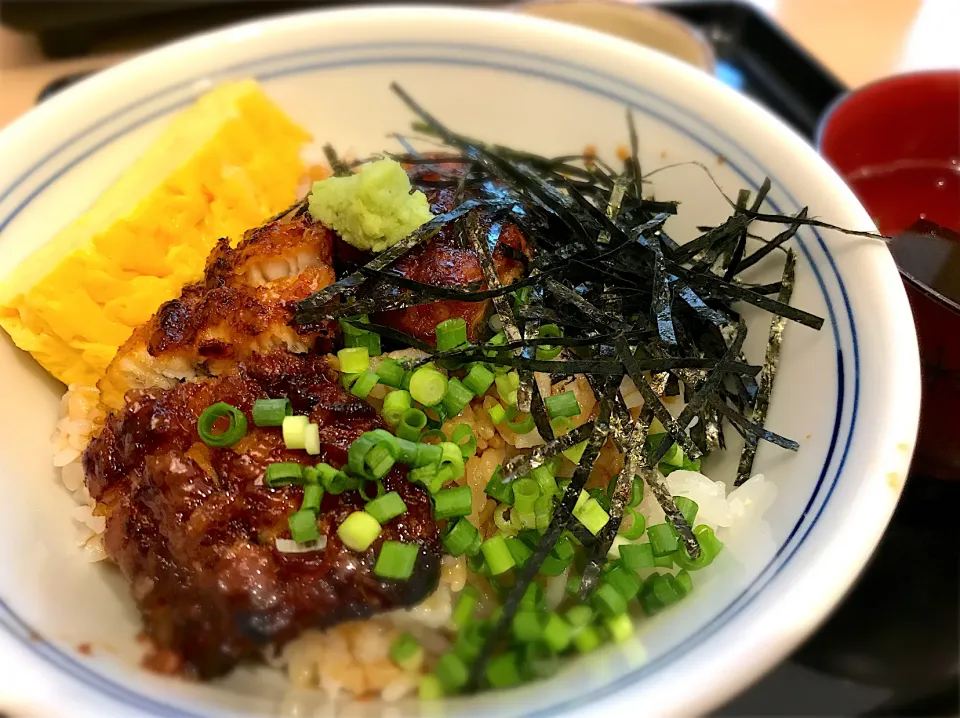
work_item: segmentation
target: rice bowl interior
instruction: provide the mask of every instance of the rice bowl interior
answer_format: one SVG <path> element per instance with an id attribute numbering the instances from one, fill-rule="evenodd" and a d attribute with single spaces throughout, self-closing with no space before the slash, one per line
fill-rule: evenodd
<path id="1" fill-rule="evenodd" d="M 114 71 L 54 101 L 0 137 L 16 171 L 4 176 L 0 206 L 0 262 L 6 271 L 85 208 L 160 131 L 173 109 L 201 91 L 193 78 L 257 76 L 269 96 L 317 138 L 307 162 L 322 161 L 319 145 L 327 141 L 356 157 L 389 148 L 388 133 L 405 130 L 411 117 L 387 88 L 394 80 L 463 134 L 547 155 L 568 154 L 593 144 L 601 156 L 614 157 L 625 140 L 624 105 L 636 112 L 641 164 L 647 171 L 685 160 L 704 163 L 729 195 L 772 177 L 771 210 L 790 214 L 807 204 L 818 217 L 853 229 L 870 229 L 869 221 L 841 184 L 797 139 L 755 108 L 667 59 L 608 39 L 544 22 L 457 11 L 406 10 L 374 16 L 351 12 L 286 19 L 225 33 L 208 46 L 199 41 Z M 697 500 L 703 521 L 715 525 L 726 548 L 681 604 L 639 624 L 638 638 L 565 663 L 553 681 L 456 701 L 456 710 L 529 713 L 591 708 L 591 700 L 660 700 L 663 712 L 694 713 L 720 700 L 785 652 L 824 615 L 865 560 L 895 504 L 915 434 L 917 361 L 909 315 L 888 256 L 875 242 L 806 227 L 798 233 L 797 285 L 791 304 L 827 318 L 823 331 L 788 325 L 767 427 L 801 442 L 796 455 L 762 444 L 755 465 L 758 476 L 733 493 L 688 471 L 668 476 L 672 493 Z M 351 675 L 318 677 L 316 665 L 348 655 L 356 665 L 383 660 L 387 629 L 332 636 L 309 635 L 289 647 L 283 660 L 294 685 L 320 683 L 322 691 L 289 690 L 281 671 L 243 668 L 213 684 L 188 684 L 139 671 L 138 618 L 125 583 L 112 567 L 86 562 L 75 531 L 80 523 L 86 550 L 95 554 L 100 521 L 57 486 L 48 436 L 59 420 L 54 463 L 71 467 L 89 426 L 91 396 L 79 388 L 68 395 L 25 356 L 5 342 L 0 347 L 0 364 L 8 376 L 7 411 L 0 413 L 11 493 L 4 509 L 4 621 L 17 636 L 35 630 L 44 641 L 8 641 L 0 662 L 22 672 L 25 700 L 43 701 L 44 663 L 52 662 L 81 680 L 69 686 L 83 710 L 165 712 L 325 713 Z M 702 169 L 688 164 L 650 177 L 656 198 L 681 200 L 684 210 L 667 225 L 672 236 L 687 239 L 729 215 L 729 207 Z M 65 146 L 46 160 L 38 176 L 12 183 L 35 163 L 24 143 L 71 109 L 94 125 L 109 116 L 109 134 L 58 132 Z M 449 575 L 423 607 L 389 618 L 407 627 L 446 621 L 457 577 Z M 129 105 L 140 75 L 168 59 L 172 89 Z M 729 450 L 709 456 L 702 473 L 731 484 L 739 454 L 739 436 L 728 430 Z M 750 333 L 743 353 L 755 364 L 762 361 L 770 315 L 746 309 Z M 776 282 L 780 267 L 760 265 L 751 271 L 750 282 Z M 571 61 L 556 39 L 589 49 L 591 60 Z M 408 692 L 399 681 L 381 687 L 383 700 L 400 699 Z M 65 468 L 62 481 L 85 500 L 74 468 Z M 641 506 L 650 524 L 662 520 L 648 494 Z M 688 695 L 676 685 L 702 680 L 703 691 Z M 245 31 L 259 38 L 255 54 L 244 48 Z M 380 704 L 352 705 L 349 712 L 379 712 Z M 823 557 L 838 541 L 848 548 L 828 561 Z M 318 39 L 311 28 L 325 28 L 340 40 Z M 866 323 L 866 308 L 888 322 Z"/>

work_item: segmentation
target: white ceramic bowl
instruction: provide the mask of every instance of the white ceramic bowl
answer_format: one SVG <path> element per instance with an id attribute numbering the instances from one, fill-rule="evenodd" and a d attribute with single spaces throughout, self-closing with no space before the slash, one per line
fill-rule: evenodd
<path id="1" fill-rule="evenodd" d="M 388 132 L 406 129 L 411 117 L 386 86 L 395 79 L 439 117 L 467 134 L 548 154 L 563 154 L 593 143 L 609 158 L 625 140 L 624 107 L 632 107 L 638 118 L 644 168 L 693 159 L 706 163 L 729 193 L 772 177 L 768 208 L 789 213 L 809 204 L 811 214 L 847 227 L 871 230 L 872 223 L 844 184 L 808 145 L 767 112 L 694 69 L 649 50 L 573 27 L 513 15 L 452 9 L 408 7 L 319 12 L 242 25 L 163 48 L 93 77 L 38 107 L 0 134 L 0 272 L 5 273 L 80 212 L 158 133 L 169 116 L 221 78 L 253 76 L 320 140 L 360 152 L 384 149 Z M 798 233 L 798 279 L 793 303 L 827 318 L 822 332 L 789 326 L 768 426 L 802 442 L 797 455 L 763 446 L 756 464 L 779 488 L 766 540 L 751 534 L 730 539 L 755 550 L 720 558 L 689 599 L 646 624 L 638 641 L 573 661 L 551 682 L 455 702 L 447 708 L 456 715 L 693 714 L 712 708 L 761 674 L 812 630 L 841 598 L 873 550 L 898 499 L 912 450 L 918 420 L 919 368 L 912 320 L 894 264 L 881 243 L 808 227 Z M 0 372 L 4 378 L 0 415 L 0 456 L 6 499 L 0 506 L 0 709 L 49 715 L 274 714 L 283 699 L 280 675 L 246 670 L 220 683 L 194 686 L 138 670 L 137 615 L 125 584 L 108 566 L 84 564 L 74 543 L 70 498 L 54 478 L 48 442 L 62 389 L 8 342 L 0 340 Z M 725 217 L 728 209 L 701 170 L 690 166 L 656 175 L 656 194 L 683 200 L 683 212 L 670 226 L 674 237 L 691 237 L 695 226 Z M 768 317 L 752 312 L 752 360 L 762 351 Z M 77 652 L 80 642 L 90 643 L 92 655 Z"/>

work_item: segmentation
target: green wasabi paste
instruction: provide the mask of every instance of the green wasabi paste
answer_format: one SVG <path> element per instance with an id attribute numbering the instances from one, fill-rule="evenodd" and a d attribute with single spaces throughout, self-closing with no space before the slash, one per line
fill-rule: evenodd
<path id="1" fill-rule="evenodd" d="M 427 199 L 422 191 L 411 192 L 411 184 L 402 166 L 394 160 L 385 159 L 361 165 L 357 173 L 344 177 L 331 177 L 314 183 L 309 199 L 309 210 L 312 217 L 339 233 L 343 240 L 363 251 L 380 252 L 390 247 L 433 218 Z"/>

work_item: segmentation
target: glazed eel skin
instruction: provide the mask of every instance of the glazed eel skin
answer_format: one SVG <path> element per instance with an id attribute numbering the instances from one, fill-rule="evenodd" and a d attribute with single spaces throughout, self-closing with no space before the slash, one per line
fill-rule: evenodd
<path id="1" fill-rule="evenodd" d="M 289 539 L 288 516 L 300 508 L 303 492 L 299 486 L 265 487 L 264 468 L 274 462 L 343 465 L 350 442 L 383 424 L 372 407 L 343 390 L 321 353 L 337 346 L 335 322 L 300 327 L 291 323 L 296 303 L 334 281 L 335 256 L 347 247 L 334 232 L 314 222 L 302 207 L 251 231 L 235 249 L 223 239 L 211 253 L 204 278 L 167 303 L 122 346 L 100 386 L 105 405 L 112 412 L 83 455 L 86 484 L 106 521 L 105 550 L 130 582 L 152 649 L 147 664 L 157 670 L 205 679 L 224 674 L 239 663 L 278 649 L 304 631 L 417 604 L 436 588 L 440 570 L 440 533 L 428 495 L 405 478 L 405 467 L 396 466 L 384 480 L 385 489 L 399 492 L 408 512 L 386 524 L 376 542 L 362 554 L 344 548 L 335 529 L 350 512 L 364 508 L 358 491 L 325 495 L 317 518 L 326 547 L 311 552 L 282 553 L 274 540 Z M 396 263 L 402 275 L 427 283 L 453 287 L 483 280 L 479 260 L 449 226 Z M 451 316 L 466 318 L 471 339 L 477 338 L 490 310 L 489 303 L 445 301 L 377 314 L 377 319 L 432 343 L 435 324 Z M 295 411 L 320 425 L 321 456 L 286 449 L 279 428 L 257 428 L 249 418 L 255 399 L 289 397 Z M 248 416 L 247 436 L 230 448 L 211 448 L 200 440 L 195 423 L 206 407 L 218 402 L 230 403 Z M 388 538 L 421 545 L 414 574 L 409 581 L 382 580 L 372 572 L 382 542 Z M 505 224 L 493 257 L 502 282 L 511 283 L 524 272 L 516 252 L 527 253 L 526 241 L 514 225 Z M 430 184 L 450 168 L 422 166 L 409 169 L 414 185 L 421 181 L 435 214 L 454 206 L 453 190 Z"/>

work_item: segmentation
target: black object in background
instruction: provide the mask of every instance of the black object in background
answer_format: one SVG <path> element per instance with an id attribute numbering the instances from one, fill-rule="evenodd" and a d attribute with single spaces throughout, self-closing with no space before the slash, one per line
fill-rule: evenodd
<path id="1" fill-rule="evenodd" d="M 717 712 L 716 716 L 775 715 L 960 716 L 958 661 L 960 586 L 960 524 L 955 517 L 960 504 L 960 481 L 946 482 L 914 476 L 907 483 L 904 495 L 874 557 L 851 592 L 823 627 L 788 659 Z M 658 6 L 699 27 L 712 45 L 718 60 L 717 75 L 722 81 L 761 102 L 812 142 L 820 116 L 843 91 L 843 85 L 768 19 L 749 5 L 736 2 L 662 3 Z M 81 44 L 76 39 L 107 38 L 133 25 L 143 27 L 143 18 L 153 12 L 151 23 L 175 17 L 183 32 L 193 32 L 251 17 L 326 3 L 307 0 L 303 2 L 243 3 L 171 2 L 121 4 L 65 3 L 97 7 L 96 13 L 86 14 L 79 33 L 67 26 L 55 27 L 44 46 L 56 53 Z M 2 18 L 5 24 L 37 22 L 33 29 L 51 33 L 50 25 L 42 16 L 51 3 L 33 3 L 34 17 L 9 12 L 26 3 L 6 1 Z M 61 77 L 42 91 L 40 101 L 83 76 Z"/>
<path id="2" fill-rule="evenodd" d="M 846 89 L 843 85 L 808 53 L 791 39 L 783 30 L 759 11 L 743 2 L 668 2 L 657 5 L 700 29 L 713 47 L 717 58 L 716 76 L 727 84 L 754 98 L 778 115 L 802 135 L 813 141 L 819 119 L 825 108 Z"/>

